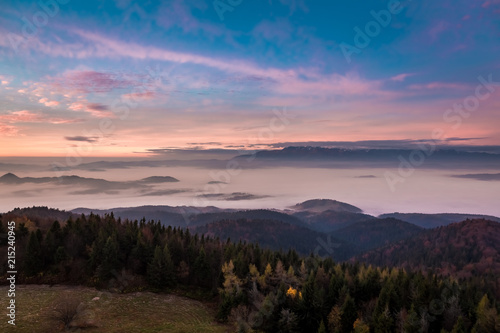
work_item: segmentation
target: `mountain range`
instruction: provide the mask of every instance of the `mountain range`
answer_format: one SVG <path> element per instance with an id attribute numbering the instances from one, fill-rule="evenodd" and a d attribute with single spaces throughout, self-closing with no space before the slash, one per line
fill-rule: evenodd
<path id="1" fill-rule="evenodd" d="M 259 209 L 255 210 L 222 209 L 216 207 L 160 206 L 125 207 L 102 210 L 80 208 L 67 212 L 40 207 L 17 209 L 6 214 L 11 219 L 38 219 L 34 222 L 48 225 L 48 221 L 56 219 L 62 222 L 70 216 L 76 217 L 82 214 L 87 215 L 91 213 L 101 215 L 113 213 L 116 218 L 135 220 L 150 220 L 159 221 L 166 226 L 189 228 L 192 232 L 234 241 L 254 242 L 271 249 L 294 249 L 303 255 L 312 254 L 326 255 L 341 261 L 357 258 L 363 261 L 381 265 L 397 265 L 415 267 L 423 267 L 424 263 L 444 273 L 449 272 L 465 277 L 476 271 L 494 274 L 500 273 L 500 258 L 496 247 L 499 239 L 500 217 L 464 214 L 406 214 L 398 213 L 384 214 L 377 217 L 364 214 L 360 208 L 334 200 L 324 199 L 314 199 L 297 204 L 284 210 Z M 447 256 L 441 257 L 444 252 Z"/>

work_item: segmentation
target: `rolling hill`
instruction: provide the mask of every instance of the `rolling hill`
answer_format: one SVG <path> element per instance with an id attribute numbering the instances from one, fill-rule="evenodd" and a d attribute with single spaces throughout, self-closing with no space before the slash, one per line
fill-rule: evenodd
<path id="1" fill-rule="evenodd" d="M 304 211 L 294 213 L 291 215 L 305 222 L 308 228 L 318 231 L 329 233 L 359 222 L 375 219 L 375 217 L 366 214 L 358 213 L 351 213 L 353 212 L 327 210 L 319 213 Z"/>
<path id="2" fill-rule="evenodd" d="M 440 274 L 466 278 L 474 276 L 500 276 L 500 223 L 482 219 L 469 220 L 430 230 L 413 237 L 364 254 L 357 259 L 377 265 L 400 266 L 410 268 L 429 268 Z"/>
<path id="3" fill-rule="evenodd" d="M 345 203 L 334 200 L 328 199 L 313 199 L 294 205 L 289 208 L 296 211 L 303 211 L 314 212 L 319 213 L 327 211 L 345 212 L 356 213 L 362 213 L 361 209 L 355 206 Z"/>
<path id="4" fill-rule="evenodd" d="M 242 241 L 258 243 L 262 247 L 277 250 L 282 249 L 286 251 L 291 248 L 296 250 L 300 254 L 307 255 L 314 252 L 322 243 L 326 239 L 329 244 L 334 244 L 333 258 L 337 260 L 345 260 L 352 256 L 354 250 L 352 246 L 345 242 L 334 239 L 323 234 L 297 225 L 292 225 L 281 221 L 257 219 L 239 219 L 235 220 L 225 220 L 212 223 L 194 228 L 193 232 L 214 237 L 218 236 L 222 240 L 229 238 L 233 241 Z"/>
<path id="5" fill-rule="evenodd" d="M 375 219 L 356 223 L 336 231 L 331 234 L 336 238 L 352 244 L 360 251 L 366 251 L 396 242 L 401 240 L 406 239 L 424 232 L 424 229 L 409 223 L 392 218 L 387 218 L 383 219 Z"/>
<path id="6" fill-rule="evenodd" d="M 411 213 L 391 213 L 389 214 L 383 214 L 378 217 L 381 218 L 395 218 L 425 228 L 433 228 L 463 221 L 467 219 L 485 219 L 497 222 L 500 222 L 500 218 L 493 216 L 470 214 L 445 213 L 441 214 L 433 214 Z"/>

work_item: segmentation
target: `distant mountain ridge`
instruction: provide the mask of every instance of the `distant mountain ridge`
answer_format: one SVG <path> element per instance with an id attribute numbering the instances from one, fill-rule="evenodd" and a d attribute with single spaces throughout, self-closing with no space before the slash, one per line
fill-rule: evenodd
<path id="1" fill-rule="evenodd" d="M 361 209 L 352 205 L 335 200 L 327 199 L 311 199 L 313 200 L 308 200 L 290 207 L 290 209 L 298 211 L 307 211 L 319 213 L 329 210 L 339 212 L 362 213 Z"/>
<path id="2" fill-rule="evenodd" d="M 330 148 L 307 146 L 291 146 L 278 150 L 264 150 L 256 153 L 256 158 L 283 158 L 287 159 L 294 158 L 301 158 L 305 157 L 322 159 L 324 158 L 347 159 L 366 159 L 394 157 L 401 155 L 406 156 L 414 150 L 412 149 L 358 149 L 336 148 Z M 460 159 L 464 157 L 473 157 L 485 159 L 500 160 L 500 154 L 489 153 L 485 152 L 470 152 L 453 149 L 449 149 L 437 148 L 432 155 L 433 158 L 447 158 Z M 425 145 L 421 147 L 425 148 Z"/>
<path id="3" fill-rule="evenodd" d="M 276 166 L 289 165 L 291 164 L 296 165 L 316 167 L 359 167 L 362 162 L 364 166 L 377 167 L 397 167 L 401 162 L 400 157 L 409 157 L 416 149 L 364 149 L 332 148 L 309 146 L 289 146 L 281 149 L 259 151 L 254 154 L 252 160 L 254 165 L 264 166 L 265 165 Z M 476 152 L 442 148 L 437 148 L 428 144 L 422 146 L 420 150 L 426 155 L 425 166 L 439 169 L 443 169 L 446 164 L 452 163 L 456 169 L 473 167 L 476 169 L 486 169 L 497 168 L 500 161 L 500 154 L 489 152 Z M 243 165 L 247 164 L 244 162 L 252 155 L 241 155 L 234 158 Z M 428 154 L 431 150 L 433 154 Z"/>
<path id="4" fill-rule="evenodd" d="M 97 184 L 101 185 L 102 184 L 106 185 L 122 183 L 135 183 L 137 182 L 148 183 L 179 182 L 179 180 L 173 177 L 167 176 L 155 176 L 149 177 L 135 181 L 119 182 L 96 178 L 90 178 L 74 175 L 55 177 L 19 177 L 12 173 L 7 173 L 0 177 L 0 183 L 11 184 L 40 183 L 57 183 L 65 185 L 86 185 L 90 184 L 94 185 Z"/>
<path id="5" fill-rule="evenodd" d="M 412 213 L 389 213 L 377 216 L 380 218 L 395 218 L 427 229 L 436 227 L 449 225 L 449 224 L 463 221 L 467 219 L 485 219 L 497 222 L 500 222 L 500 218 L 498 217 L 487 215 L 469 214 L 447 213 L 434 214 Z"/>

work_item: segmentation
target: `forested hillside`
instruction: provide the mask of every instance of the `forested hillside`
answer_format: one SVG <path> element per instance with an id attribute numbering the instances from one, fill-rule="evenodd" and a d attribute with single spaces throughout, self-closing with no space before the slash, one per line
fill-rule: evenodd
<path id="1" fill-rule="evenodd" d="M 79 284 L 121 292 L 142 290 L 169 291 L 197 288 L 211 294 L 218 303 L 218 320 L 233 323 L 237 332 L 420 332 L 422 328 L 431 332 L 466 332 L 473 329 L 477 332 L 496 332 L 499 328 L 498 303 L 488 287 L 474 280 L 459 280 L 411 270 L 380 268 L 360 263 L 338 263 L 329 258 L 323 259 L 312 256 L 302 257 L 295 250 L 273 251 L 252 243 L 233 242 L 203 235 L 192 234 L 189 230 L 167 227 L 158 222 L 116 220 L 112 214 L 102 217 L 93 214 L 69 219 L 63 223 L 55 221 L 47 231 L 35 227 L 29 232 L 21 222 L 17 227 L 16 233 L 18 250 L 17 261 L 22 264 L 18 278 L 18 283 Z M 1 248 L 2 256 L 7 252 L 4 244 Z M 4 263 L 2 276 L 7 271 Z"/>

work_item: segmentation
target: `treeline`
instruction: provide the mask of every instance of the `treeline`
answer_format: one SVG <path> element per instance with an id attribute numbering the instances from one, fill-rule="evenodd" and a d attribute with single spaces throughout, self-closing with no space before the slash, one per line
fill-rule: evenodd
<path id="1" fill-rule="evenodd" d="M 450 278 L 442 278 L 430 273 L 410 272 L 400 269 L 378 268 L 362 264 L 338 263 L 329 258 L 301 257 L 293 250 L 283 252 L 264 249 L 258 245 L 196 235 L 185 229 L 166 227 L 158 222 L 118 220 L 111 214 L 102 217 L 92 214 L 68 219 L 63 225 L 56 221 L 47 229 L 32 227 L 28 229 L 24 223 L 18 223 L 16 231 L 16 257 L 20 283 L 67 283 L 82 284 L 124 292 L 143 290 L 167 291 L 177 287 L 200 289 L 212 294 L 219 302 L 217 320 L 234 322 L 237 332 L 468 332 L 500 332 L 500 324 L 497 305 L 492 296 L 484 292 L 482 284 L 469 280 L 456 281 Z M 7 220 L 0 224 L 0 234 L 5 232 Z M 2 254 L 7 253 L 4 240 Z M 7 269 L 5 263 L 2 268 L 3 276 Z"/>

